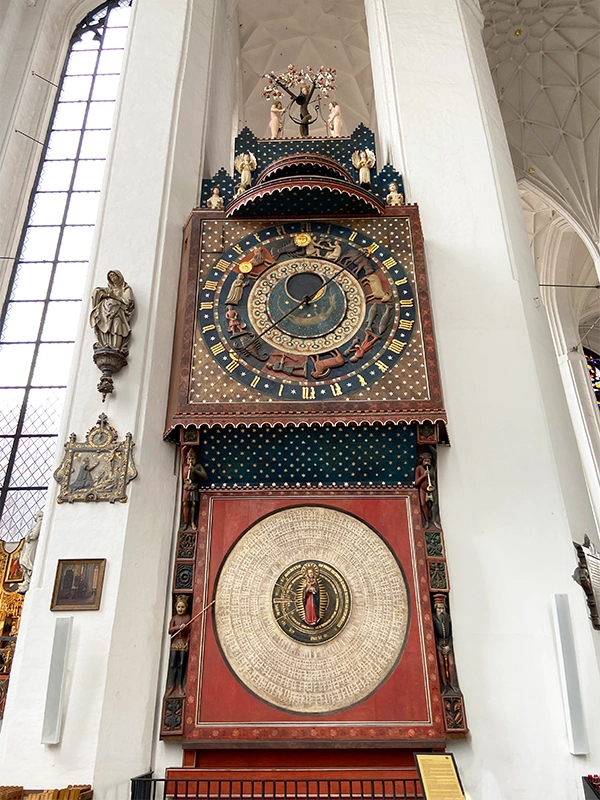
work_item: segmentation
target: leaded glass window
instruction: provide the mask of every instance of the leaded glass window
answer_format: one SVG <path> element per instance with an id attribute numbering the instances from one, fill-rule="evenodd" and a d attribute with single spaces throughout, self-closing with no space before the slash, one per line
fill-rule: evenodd
<path id="1" fill-rule="evenodd" d="M 32 522 L 36 510 L 44 504 L 51 469 L 85 283 L 128 26 L 131 0 L 110 0 L 87 15 L 74 32 L 59 87 L 16 258 L 7 300 L 0 319 L 0 540 L 19 540 Z"/>

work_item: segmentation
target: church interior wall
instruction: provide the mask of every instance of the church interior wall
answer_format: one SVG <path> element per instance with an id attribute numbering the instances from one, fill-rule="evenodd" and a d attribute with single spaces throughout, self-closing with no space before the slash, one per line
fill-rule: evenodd
<path id="1" fill-rule="evenodd" d="M 571 581 L 572 541 L 596 530 L 576 437 L 590 436 L 596 416 L 579 429 L 571 419 L 544 306 L 535 301 L 539 291 L 507 144 L 481 40 L 481 21 L 476 3 L 445 0 L 368 0 L 346 4 L 361 81 L 346 115 L 348 134 L 359 120 L 377 130 L 381 149 L 404 173 L 408 201 L 420 204 L 443 389 L 450 420 L 451 447 L 440 451 L 439 481 L 452 591 L 455 648 L 471 731 L 470 739 L 450 743 L 470 799 L 505 800 L 537 796 L 541 785 L 548 800 L 579 797 L 582 774 L 597 770 L 600 754 L 599 635 L 591 629 L 580 588 Z M 0 781 L 54 785 L 58 773 L 71 783 L 92 781 L 105 800 L 122 797 L 130 777 L 152 766 L 158 776 L 181 761 L 180 743 L 158 741 L 159 696 L 165 683 L 168 653 L 164 632 L 170 613 L 172 534 L 178 514 L 178 478 L 173 446 L 163 440 L 183 224 L 198 200 L 198 182 L 223 166 L 231 170 L 233 134 L 246 123 L 258 136 L 266 135 L 268 105 L 258 94 L 256 43 L 263 13 L 267 29 L 276 14 L 260 0 L 168 0 L 139 0 L 134 6 L 127 57 L 86 294 L 117 264 L 136 291 L 135 339 L 128 368 L 105 406 L 100 404 L 86 307 L 83 311 L 59 442 L 76 430 L 81 438 L 102 409 L 121 435 L 133 431 L 138 472 L 127 505 L 55 505 L 56 487 L 50 490 L 33 591 L 27 597 L 0 747 Z M 0 232 L 5 253 L 15 246 L 35 168 L 34 144 L 8 134 L 9 128 L 44 131 L 52 99 L 51 88 L 26 76 L 32 68 L 55 79 L 73 26 L 94 4 L 39 0 L 37 6 L 9 4 L 15 41 L 5 76 L 12 107 L 0 164 L 0 191 L 13 208 Z M 55 615 L 48 611 L 57 558 L 102 556 L 108 563 L 101 610 L 76 613 L 69 658 L 62 743 L 50 747 L 39 744 Z M 551 613 L 551 596 L 558 592 L 569 596 L 591 754 L 573 757 L 568 750 Z M 273 41 L 264 69 L 323 62 L 325 49 L 306 36 L 283 52 Z M 290 25 L 316 21 L 316 4 L 286 2 L 272 8 L 290 15 Z M 578 335 L 578 311 L 556 307 L 566 343 Z M 33 771 L 24 776 L 22 758 L 30 752 Z M 345 52 L 348 80 L 353 61 Z M 389 38 L 374 42 L 374 31 Z"/>

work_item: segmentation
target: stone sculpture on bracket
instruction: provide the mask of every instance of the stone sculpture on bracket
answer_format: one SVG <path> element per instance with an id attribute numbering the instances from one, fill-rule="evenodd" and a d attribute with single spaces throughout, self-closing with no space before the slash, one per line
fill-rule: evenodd
<path id="1" fill-rule="evenodd" d="M 94 361 L 103 374 L 97 388 L 105 400 L 107 395 L 114 391 L 113 375 L 117 373 L 126 365 L 129 352 L 128 347 L 131 334 L 130 319 L 135 308 L 135 301 L 131 288 L 125 281 L 121 271 L 112 270 L 107 273 L 107 286 L 95 288 L 92 294 L 92 310 L 90 316 L 90 324 L 94 331 L 97 341 L 94 345 Z"/>
<path id="2" fill-rule="evenodd" d="M 101 414 L 95 426 L 88 431 L 84 442 L 78 444 L 76 434 L 72 433 L 68 441 L 64 446 L 65 452 L 61 463 L 53 476 L 61 484 L 57 502 L 92 502 L 107 501 L 113 503 L 127 501 L 126 488 L 128 483 L 138 475 L 134 462 L 132 450 L 134 446 L 131 433 L 127 433 L 124 441 L 118 441 L 117 431 L 108 424 L 108 419 L 105 414 Z"/>
<path id="3" fill-rule="evenodd" d="M 31 579 L 34 561 L 41 528 L 43 515 L 43 511 L 41 509 L 36 512 L 33 524 L 24 537 L 24 542 L 19 555 L 19 560 L 23 575 L 23 579 L 17 587 L 17 591 L 22 594 L 26 593 L 30 586 Z"/>

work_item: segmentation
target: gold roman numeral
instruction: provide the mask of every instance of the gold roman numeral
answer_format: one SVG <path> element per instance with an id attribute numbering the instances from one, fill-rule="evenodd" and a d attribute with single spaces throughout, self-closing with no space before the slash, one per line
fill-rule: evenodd
<path id="1" fill-rule="evenodd" d="M 216 328 L 217 327 L 213 324 L 209 324 L 211 325 L 204 326 L 202 329 L 202 333 L 205 333 L 211 330 L 215 330 Z"/>
<path id="2" fill-rule="evenodd" d="M 215 355 L 222 353 L 225 349 L 224 345 L 220 342 L 218 342 L 210 348 L 211 352 Z"/>
<path id="3" fill-rule="evenodd" d="M 359 381 L 359 384 L 362 386 L 366 386 L 367 384 L 367 382 L 362 375 L 358 374 L 357 376 Z"/>
<path id="4" fill-rule="evenodd" d="M 235 244 L 232 249 L 237 253 L 240 255 L 244 254 L 243 253 L 243 251 L 239 244 Z"/>
<path id="5" fill-rule="evenodd" d="M 414 321 L 412 320 L 401 320 L 399 324 L 399 328 L 406 330 L 412 330 L 412 329 L 414 325 Z"/>
<path id="6" fill-rule="evenodd" d="M 207 280 L 204 285 L 203 289 L 207 291 L 215 291 L 217 287 L 218 283 L 217 281 Z"/>
<path id="7" fill-rule="evenodd" d="M 395 285 L 403 285 L 407 283 L 408 281 L 407 277 L 406 276 L 403 278 L 395 281 Z"/>
<path id="8" fill-rule="evenodd" d="M 400 354 L 405 347 L 407 343 L 394 339 L 390 344 L 388 348 L 390 351 L 396 354 Z"/>
<path id="9" fill-rule="evenodd" d="M 332 392 L 333 396 L 340 396 L 342 393 L 342 389 L 339 384 L 335 383 L 330 385 L 330 388 Z"/>
<path id="10" fill-rule="evenodd" d="M 315 391 L 314 387 L 302 386 L 302 399 L 306 400 L 310 400 L 315 399 Z"/>
<path id="11" fill-rule="evenodd" d="M 397 262 L 393 257 L 389 257 L 383 261 L 384 266 L 389 269 L 393 268 L 397 263 Z"/>
<path id="12" fill-rule="evenodd" d="M 286 233 L 285 227 L 281 225 L 276 225 L 276 231 L 278 235 L 285 235 Z"/>
<path id="13" fill-rule="evenodd" d="M 278 396 L 281 397 L 283 392 L 284 386 L 284 384 L 280 384 L 279 390 L 278 392 Z"/>
<path id="14" fill-rule="evenodd" d="M 375 362 L 375 364 L 379 369 L 382 373 L 387 372 L 389 368 L 386 364 L 379 360 Z"/>
<path id="15" fill-rule="evenodd" d="M 401 299 L 400 302 L 400 306 L 407 307 L 413 307 L 414 303 L 412 298 L 410 299 Z"/>
<path id="16" fill-rule="evenodd" d="M 348 240 L 352 242 L 357 238 L 358 233 L 355 229 L 348 238 Z"/>
<path id="17" fill-rule="evenodd" d="M 227 364 L 226 369 L 229 373 L 231 373 L 240 366 L 240 363 L 231 353 L 230 356 L 233 359 Z"/>
<path id="18" fill-rule="evenodd" d="M 255 233 L 253 233 L 253 235 L 255 239 L 258 243 L 261 243 L 262 241 L 260 237 Z"/>
<path id="19" fill-rule="evenodd" d="M 221 259 L 216 263 L 214 268 L 219 271 L 224 272 L 228 269 L 229 265 L 229 264 L 225 259 Z"/>
<path id="20" fill-rule="evenodd" d="M 379 243 L 373 243 L 367 247 L 366 250 L 369 256 L 373 254 L 379 247 Z"/>
<path id="21" fill-rule="evenodd" d="M 311 223 L 309 222 L 302 222 L 301 225 L 301 231 L 306 232 L 310 232 L 311 230 Z"/>
<path id="22" fill-rule="evenodd" d="M 258 384 L 260 380 L 260 376 L 255 376 L 251 382 L 250 385 L 252 388 L 255 388 Z"/>
<path id="23" fill-rule="evenodd" d="M 212 302 L 201 302 L 200 305 L 200 310 L 208 310 L 213 309 L 214 305 L 215 304 L 211 301 Z"/>

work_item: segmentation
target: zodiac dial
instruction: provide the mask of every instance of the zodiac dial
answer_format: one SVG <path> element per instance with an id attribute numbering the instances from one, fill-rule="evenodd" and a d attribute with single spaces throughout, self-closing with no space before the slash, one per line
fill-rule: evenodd
<path id="1" fill-rule="evenodd" d="M 400 359 L 411 338 L 416 319 L 415 296 L 404 269 L 388 249 L 361 232 L 333 224 L 294 222 L 270 227 L 251 234 L 225 251 L 209 272 L 200 289 L 197 325 L 206 345 L 218 365 L 238 381 L 272 397 L 284 400 L 329 400 L 351 395 L 380 378 Z"/>

